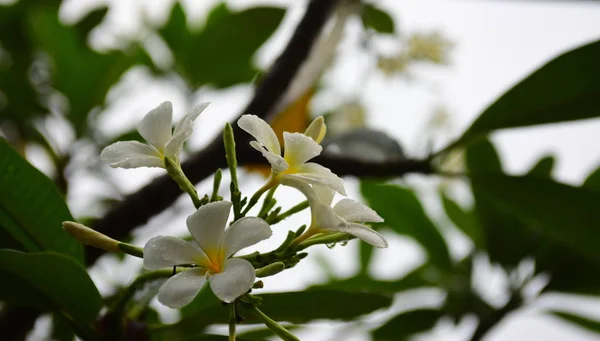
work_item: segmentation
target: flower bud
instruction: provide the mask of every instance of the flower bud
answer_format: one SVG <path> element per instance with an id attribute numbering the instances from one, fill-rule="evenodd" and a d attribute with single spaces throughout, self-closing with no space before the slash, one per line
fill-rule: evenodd
<path id="1" fill-rule="evenodd" d="M 285 268 L 285 264 L 281 262 L 275 262 L 264 267 L 256 270 L 256 277 L 267 277 L 272 276 L 284 270 Z"/>
<path id="2" fill-rule="evenodd" d="M 121 252 L 121 250 L 118 246 L 119 242 L 84 225 L 79 223 L 68 221 L 62 222 L 63 229 L 69 233 L 73 237 L 82 244 L 87 245 L 108 251 L 115 252 Z"/>
<path id="3" fill-rule="evenodd" d="M 319 143 L 324 139 L 326 132 L 326 127 L 323 116 L 319 116 L 308 126 L 304 134 L 312 138 L 315 142 Z"/>

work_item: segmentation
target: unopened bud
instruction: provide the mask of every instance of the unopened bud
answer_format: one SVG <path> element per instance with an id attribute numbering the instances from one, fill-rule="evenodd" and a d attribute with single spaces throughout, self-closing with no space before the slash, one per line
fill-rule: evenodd
<path id="1" fill-rule="evenodd" d="M 82 244 L 90 246 L 108 251 L 115 252 L 121 252 L 121 250 L 118 246 L 119 242 L 84 225 L 79 223 L 68 221 L 64 221 L 62 225 L 65 231 L 66 231 L 73 237 Z"/>
<path id="2" fill-rule="evenodd" d="M 307 128 L 304 134 L 312 138 L 315 142 L 319 143 L 324 139 L 326 132 L 327 128 L 325 124 L 323 116 L 319 116 L 314 120 L 312 122 Z"/>
<path id="3" fill-rule="evenodd" d="M 281 262 L 275 262 L 264 267 L 256 270 L 256 277 L 267 277 L 272 276 L 284 270 L 285 268 L 285 264 Z"/>

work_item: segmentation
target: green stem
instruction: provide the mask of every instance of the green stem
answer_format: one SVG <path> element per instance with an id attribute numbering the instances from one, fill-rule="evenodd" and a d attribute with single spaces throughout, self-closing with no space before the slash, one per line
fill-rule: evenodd
<path id="1" fill-rule="evenodd" d="M 139 247 L 129 244 L 121 242 L 118 242 L 117 247 L 123 252 L 135 257 L 142 258 L 143 258 L 143 249 Z"/>
<path id="2" fill-rule="evenodd" d="M 274 206 L 273 197 L 278 185 L 275 185 L 270 189 L 265 198 L 263 201 L 263 204 L 258 215 L 256 216 L 260 217 L 264 217 L 268 214 L 270 209 Z"/>
<path id="3" fill-rule="evenodd" d="M 218 200 L 218 193 L 220 185 L 222 178 L 222 173 L 221 169 L 217 169 L 214 176 L 213 187 L 213 191 L 211 196 L 210 201 L 213 202 Z"/>
<path id="4" fill-rule="evenodd" d="M 296 250 L 303 250 L 313 245 L 324 244 L 331 244 L 335 243 L 348 241 L 353 239 L 357 237 L 343 233 L 334 233 L 326 235 L 314 237 L 298 243 Z"/>
<path id="5" fill-rule="evenodd" d="M 255 306 L 252 306 L 251 310 L 255 313 L 258 318 L 262 320 L 262 322 L 284 341 L 300 341 L 300 339 L 295 336 L 283 327 L 276 322 L 270 318 L 259 309 Z"/>
<path id="6" fill-rule="evenodd" d="M 272 188 L 277 185 L 276 180 L 275 182 L 272 178 L 252 196 L 248 204 L 244 210 L 242 212 L 242 217 L 246 216 L 246 215 L 256 204 L 262 195 L 268 190 Z"/>
<path id="7" fill-rule="evenodd" d="M 236 311 L 236 304 L 235 302 L 230 304 L 229 325 L 229 341 L 235 341 L 236 339 L 236 326 L 237 322 Z"/>
<path id="8" fill-rule="evenodd" d="M 166 170 L 169 175 L 178 185 L 180 189 L 189 195 L 195 207 L 198 208 L 203 205 L 200 199 L 194 186 L 185 175 L 179 164 L 173 160 L 167 157 L 164 158 L 165 166 Z"/>
<path id="9" fill-rule="evenodd" d="M 271 219 L 268 219 L 267 222 L 271 225 L 278 223 L 283 220 L 290 216 L 303 210 L 309 207 L 309 205 L 308 201 L 303 201 L 284 212 Z"/>

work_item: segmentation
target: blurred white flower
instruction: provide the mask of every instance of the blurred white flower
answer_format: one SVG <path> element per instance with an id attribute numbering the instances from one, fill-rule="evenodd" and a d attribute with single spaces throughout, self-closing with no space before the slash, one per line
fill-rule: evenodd
<path id="1" fill-rule="evenodd" d="M 319 144 L 325 136 L 326 126 L 322 117 L 318 117 L 309 125 L 304 134 L 284 132 L 284 157 L 281 156 L 281 147 L 274 131 L 265 121 L 254 115 L 243 115 L 238 121 L 239 127 L 251 135 L 257 140 L 250 142 L 251 146 L 263 154 L 271 165 L 271 172 L 270 185 L 281 183 L 287 178 L 295 179 L 304 183 L 326 186 L 333 189 L 341 194 L 346 195 L 345 189 L 342 180 L 327 168 L 315 163 L 307 162 L 321 153 L 322 148 Z"/>
<path id="2" fill-rule="evenodd" d="M 220 201 L 207 204 L 201 207 L 193 214 L 187 218 L 187 228 L 200 247 L 178 238 L 163 236 L 158 236 L 149 240 L 144 247 L 144 269 L 153 270 L 187 264 L 193 264 L 197 266 L 184 271 L 168 279 L 160 288 L 157 296 L 160 303 L 172 308 L 180 308 L 191 302 L 207 280 L 213 292 L 221 300 L 228 303 L 247 292 L 254 285 L 255 275 L 255 270 L 249 261 L 242 259 L 230 257 L 238 251 L 268 238 L 272 235 L 271 227 L 263 220 L 255 217 L 245 217 L 232 224 L 229 228 L 225 229 L 232 203 L 227 201 Z"/>
<path id="3" fill-rule="evenodd" d="M 137 127 L 138 132 L 149 144 L 144 144 L 137 141 L 119 141 L 104 148 L 101 154 L 101 159 L 112 167 L 117 168 L 158 167 L 165 168 L 164 158 L 168 157 L 179 164 L 179 155 L 184 143 L 193 132 L 193 122 L 198 116 L 210 103 L 203 103 L 196 106 L 178 123 L 172 132 L 172 103 L 167 101 L 162 103 L 157 107 L 146 114 Z"/>
<path id="4" fill-rule="evenodd" d="M 311 214 L 312 220 L 309 228 L 301 238 L 305 239 L 314 235 L 321 233 L 341 232 L 350 234 L 378 248 L 384 248 L 388 247 L 387 241 L 376 231 L 361 223 L 368 222 L 383 222 L 384 220 L 372 209 L 362 204 L 347 198 L 343 199 L 332 207 L 331 206 L 335 192 L 328 187 L 320 186 L 311 186 L 303 182 L 288 178 L 283 181 L 288 185 L 294 187 L 301 191 L 308 199 L 311 210 Z"/>

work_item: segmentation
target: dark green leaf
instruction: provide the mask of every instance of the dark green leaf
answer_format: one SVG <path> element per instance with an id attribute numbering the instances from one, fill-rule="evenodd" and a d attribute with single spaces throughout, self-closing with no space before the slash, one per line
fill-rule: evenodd
<path id="1" fill-rule="evenodd" d="M 93 29 L 97 26 L 103 21 L 105 17 L 108 12 L 108 7 L 102 6 L 90 12 L 75 25 L 75 29 L 78 30 L 84 43 L 85 43 L 89 33 Z"/>
<path id="2" fill-rule="evenodd" d="M 446 242 L 439 231 L 426 214 L 418 198 L 411 190 L 393 185 L 385 185 L 367 181 L 361 182 L 361 191 L 369 205 L 373 209 L 385 220 L 384 224 L 392 228 L 395 232 L 409 236 L 417 240 L 425 249 L 429 256 L 432 263 L 441 269 L 449 271 L 452 267 L 452 263 Z"/>
<path id="3" fill-rule="evenodd" d="M 500 129 L 576 120 L 596 117 L 600 116 L 600 63 L 597 62 L 600 57 L 600 40 L 592 43 L 576 48 L 557 57 L 531 74 L 504 94 L 481 114 L 459 140 L 456 144 L 463 144 L 469 142 L 478 136 Z"/>
<path id="4" fill-rule="evenodd" d="M 480 190 L 485 191 L 490 199 L 507 215 L 513 215 L 527 222 L 528 227 L 585 256 L 590 260 L 600 264 L 600 250 L 596 242 L 600 237 L 600 211 L 597 206 L 600 201 L 600 193 L 583 188 L 573 187 L 555 182 L 549 179 L 536 177 L 495 175 L 473 175 L 471 179 L 472 184 Z"/>
<path id="5" fill-rule="evenodd" d="M 252 57 L 259 48 L 271 35 L 279 25 L 285 12 L 283 9 L 274 7 L 255 7 L 242 11 L 232 11 L 224 4 L 217 5 L 209 14 L 205 26 L 199 31 L 191 31 L 186 23 L 186 17 L 181 5 L 177 4 L 173 8 L 169 22 L 158 31 L 176 56 L 176 69 L 197 87 L 206 84 L 212 84 L 219 88 L 229 87 L 238 83 L 249 82 L 255 77 L 258 72 L 252 63 Z"/>
<path id="6" fill-rule="evenodd" d="M 0 283 L 0 300 L 11 304 L 33 306 L 45 310 L 63 311 L 77 321 L 84 323 L 90 323 L 95 319 L 102 305 L 102 299 L 94 284 L 83 267 L 70 257 L 51 252 L 30 253 L 28 254 L 12 250 L 0 250 L 0 275 L 3 280 Z"/>
<path id="7" fill-rule="evenodd" d="M 75 337 L 72 326 L 68 320 L 64 317 L 58 314 L 52 314 L 52 340 L 57 341 L 73 341 Z"/>
<path id="8" fill-rule="evenodd" d="M 68 208 L 52 181 L 26 161 L 9 146 L 5 140 L 0 138 L 0 195 L 0 227 L 12 235 L 28 251 L 50 250 L 69 255 L 82 262 L 83 256 L 82 246 L 65 232 L 62 228 L 62 221 L 73 220 Z"/>
<path id="9" fill-rule="evenodd" d="M 551 178 L 553 168 L 555 163 L 555 158 L 550 155 L 541 158 L 529 171 L 526 175 L 532 176 L 536 176 L 548 178 Z"/>
<path id="10" fill-rule="evenodd" d="M 600 322 L 569 313 L 556 311 L 551 311 L 549 313 L 563 320 L 592 332 L 600 333 Z"/>
<path id="11" fill-rule="evenodd" d="M 421 310 L 415 310 L 402 313 L 396 316 L 379 328 L 373 331 L 374 340 L 379 341 L 398 341 L 407 340 L 415 334 L 431 329 L 442 315 L 442 311 L 431 309 L 423 309 Z"/>
<path id="12" fill-rule="evenodd" d="M 600 191 L 600 168 L 599 166 L 596 170 L 589 174 L 587 178 L 585 180 L 582 186 L 589 189 L 594 190 Z"/>
<path id="13" fill-rule="evenodd" d="M 490 195 L 485 188 L 480 188 L 478 183 L 472 181 L 471 185 L 475 201 L 474 210 L 476 221 L 483 235 L 482 241 L 479 246 L 487 252 L 491 261 L 507 266 L 515 266 L 532 251 L 537 239 L 536 233 L 525 228 L 523 222 L 509 214 L 499 207 L 495 201 L 489 198 Z M 500 158 L 493 145 L 487 140 L 480 140 L 468 146 L 465 155 L 468 172 L 475 175 L 494 175 L 503 174 Z"/>
<path id="14" fill-rule="evenodd" d="M 368 268 L 374 251 L 374 247 L 371 245 L 367 243 L 359 243 L 360 268 L 360 272 L 362 273 L 366 273 L 368 272 Z"/>
<path id="15" fill-rule="evenodd" d="M 395 26 L 393 18 L 386 12 L 378 8 L 371 4 L 364 4 L 362 14 L 361 16 L 363 24 L 365 28 L 371 28 L 380 33 L 389 34 L 394 34 L 395 30 Z"/>
<path id="16" fill-rule="evenodd" d="M 246 340 L 251 341 L 264 341 L 272 339 L 277 336 L 271 329 L 267 328 L 258 329 L 239 333 L 238 336 Z M 296 326 L 287 324 L 282 324 L 283 327 L 289 331 L 292 331 L 297 328 Z"/>
<path id="17" fill-rule="evenodd" d="M 444 209 L 448 217 L 456 227 L 457 227 L 468 237 L 469 237 L 477 249 L 483 249 L 485 244 L 484 243 L 481 228 L 478 224 L 473 212 L 464 210 L 461 206 L 443 193 L 442 192 L 441 196 Z"/>

